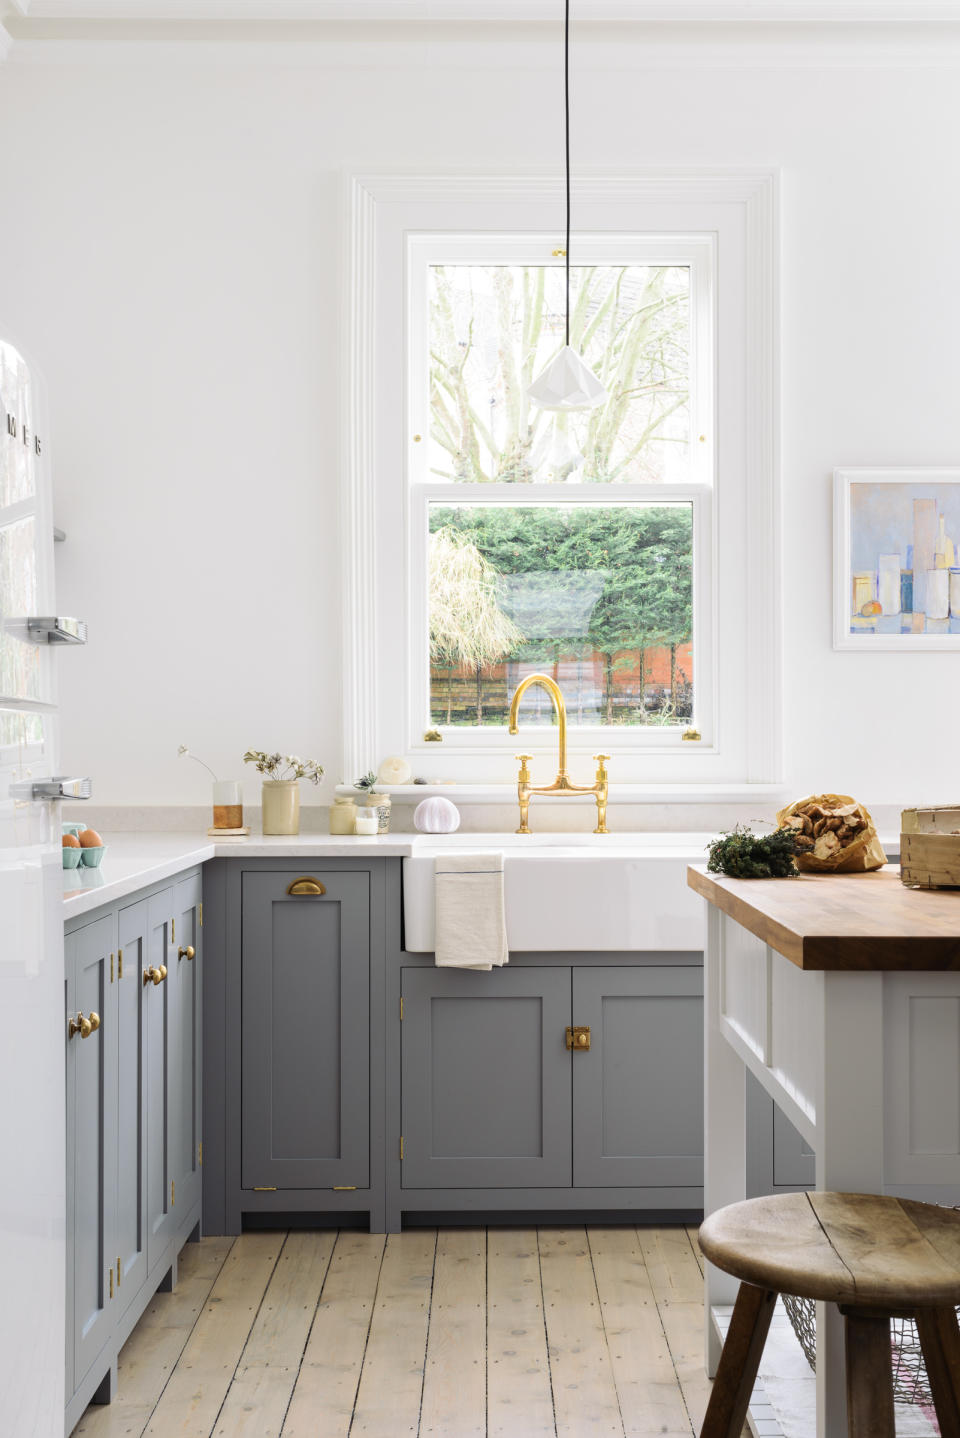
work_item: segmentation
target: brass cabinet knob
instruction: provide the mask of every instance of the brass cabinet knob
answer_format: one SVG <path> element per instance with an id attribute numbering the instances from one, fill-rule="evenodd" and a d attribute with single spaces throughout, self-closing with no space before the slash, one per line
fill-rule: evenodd
<path id="1" fill-rule="evenodd" d="M 163 982 L 167 975 L 167 970 L 165 966 L 153 966 L 143 970 L 143 984 L 144 986 L 151 982 L 156 986 Z"/>
<path id="2" fill-rule="evenodd" d="M 82 1011 L 78 1011 L 76 1019 L 70 1018 L 68 1025 L 68 1035 L 71 1039 L 78 1032 L 82 1039 L 86 1039 L 100 1027 L 101 1021 L 99 1015 L 93 1010 L 86 1018 Z"/>
<path id="3" fill-rule="evenodd" d="M 195 948 L 191 945 L 186 946 L 180 946 L 178 953 L 180 959 L 186 958 L 188 961 L 192 961 L 195 956 Z"/>
<path id="4" fill-rule="evenodd" d="M 167 967 L 163 965 L 158 966 L 158 971 L 160 976 L 159 980 L 154 980 L 155 983 L 160 982 L 166 979 L 168 972 Z"/>

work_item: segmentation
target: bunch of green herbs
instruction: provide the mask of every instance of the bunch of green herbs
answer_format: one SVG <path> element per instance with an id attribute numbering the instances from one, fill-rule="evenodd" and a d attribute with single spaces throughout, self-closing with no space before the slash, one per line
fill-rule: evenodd
<path id="1" fill-rule="evenodd" d="M 793 855 L 797 852 L 794 831 L 781 828 L 768 835 L 756 835 L 746 825 L 737 825 L 734 830 L 723 834 L 708 846 L 708 871 L 738 878 L 782 878 L 797 877 L 797 870 Z"/>

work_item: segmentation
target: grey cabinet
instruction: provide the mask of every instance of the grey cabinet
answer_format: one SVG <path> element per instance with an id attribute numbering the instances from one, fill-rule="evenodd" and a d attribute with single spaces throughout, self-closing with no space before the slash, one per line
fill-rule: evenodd
<path id="1" fill-rule="evenodd" d="M 519 1190 L 552 1206 L 576 1203 L 578 1193 L 597 1208 L 605 1205 L 604 1190 L 613 1206 L 689 1208 L 698 1204 L 703 1171 L 702 968 L 697 964 L 602 965 L 594 962 L 567 965 L 517 962 L 491 973 L 443 970 L 421 965 L 402 968 L 401 1078 L 402 1190 L 456 1190 L 476 1208 L 483 1200 L 478 1190 L 496 1190 L 491 1207 L 508 1207 Z M 567 1027 L 590 1028 L 589 1047 L 567 1047 Z"/>
<path id="2" fill-rule="evenodd" d="M 573 969 L 573 1022 L 591 1028 L 591 1049 L 572 1053 L 573 1085 L 573 1181 L 575 1186 L 641 1186 L 700 1185 L 703 1181 L 703 1051 L 702 970 L 691 967 L 601 967 Z"/>
<path id="3" fill-rule="evenodd" d="M 369 1130 L 370 1076 L 369 1021 L 370 999 L 370 873 L 310 870 L 308 876 L 299 870 L 244 872 L 242 878 L 241 1022 L 242 1186 L 246 1190 L 367 1189 L 370 1179 Z"/>
<path id="4" fill-rule="evenodd" d="M 746 1075 L 745 1097 L 746 1113 L 746 1171 L 747 1193 L 749 1197 L 813 1188 L 815 1182 L 815 1156 L 812 1149 L 749 1070 Z"/>
<path id="5" fill-rule="evenodd" d="M 454 1188 L 570 1186 L 571 1060 L 564 1043 L 565 1027 L 570 1023 L 570 969 L 506 967 L 488 974 L 421 968 L 404 970 L 402 1044 L 403 1186 Z"/>
<path id="6" fill-rule="evenodd" d="M 66 1432 L 70 1432 L 90 1400 L 108 1401 L 115 1387 L 117 1352 L 161 1281 L 174 1281 L 178 1248 L 198 1226 L 200 1214 L 199 1122 L 200 1110 L 200 874 L 196 872 L 69 927 L 65 942 L 65 1012 L 75 1030 L 66 1029 L 67 1193 L 67 1275 Z M 101 1021 L 96 1029 L 75 1028 L 81 1011 L 87 1021 L 93 1011 Z M 173 936 L 182 934 L 195 955 L 181 957 Z M 143 977 L 166 969 L 158 984 Z"/>
<path id="7" fill-rule="evenodd" d="M 88 925 L 67 939 L 66 1001 L 73 1032 L 67 1027 L 67 1177 L 68 1199 L 68 1383 L 82 1379 L 106 1343 L 115 1313 L 115 1272 L 113 1267 L 116 1230 L 117 1176 L 117 1130 L 115 1112 L 117 1089 L 117 1014 L 112 970 L 115 961 L 113 915 Z M 100 1025 L 89 1032 L 75 1027 L 81 1013 L 88 1024 L 93 1015 Z"/>

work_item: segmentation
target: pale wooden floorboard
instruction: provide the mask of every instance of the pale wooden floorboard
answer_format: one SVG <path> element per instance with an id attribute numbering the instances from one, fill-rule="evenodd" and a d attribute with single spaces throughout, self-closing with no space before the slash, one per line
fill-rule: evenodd
<path id="1" fill-rule="evenodd" d="M 241 1235 L 233 1245 L 186 1346 L 145 1431 L 148 1438 L 210 1438 L 282 1248 L 284 1233 L 250 1233 Z"/>
<path id="2" fill-rule="evenodd" d="M 553 1229 L 540 1229 L 539 1240 L 543 1294 L 557 1438 L 624 1438 L 616 1387 L 604 1330 L 585 1228 Z"/>
<path id="3" fill-rule="evenodd" d="M 530 1228 L 517 1230 L 493 1228 L 488 1233 L 487 1354 L 488 1393 L 488 1438 L 556 1438 L 541 1284 L 537 1230 Z"/>
<path id="4" fill-rule="evenodd" d="M 216 1438 L 279 1438 L 298 1374 L 336 1239 L 336 1233 L 308 1231 L 288 1234 L 216 1424 Z"/>
<path id="5" fill-rule="evenodd" d="M 710 1388 L 703 1371 L 702 1261 L 695 1227 L 561 1228 L 413 1230 L 385 1238 L 357 1232 L 249 1233 L 234 1239 L 207 1239 L 183 1249 L 177 1292 L 155 1296 L 120 1356 L 120 1396 L 111 1406 L 87 1409 L 76 1438 L 465 1438 L 689 1438 L 699 1431 Z"/>
<path id="6" fill-rule="evenodd" d="M 366 1354 L 361 1375 L 350 1438 L 395 1438 L 418 1433 L 437 1235 L 436 1230 L 413 1230 L 388 1236 Z"/>
<path id="7" fill-rule="evenodd" d="M 284 1438 L 348 1438 L 379 1280 L 386 1236 L 346 1232 L 339 1234 L 282 1432 Z"/>
<path id="8" fill-rule="evenodd" d="M 485 1438 L 487 1357 L 486 1348 L 486 1293 L 487 1236 L 485 1230 L 455 1229 L 438 1233 L 419 1433 L 422 1438 Z"/>
<path id="9" fill-rule="evenodd" d="M 690 1438 L 691 1428 L 636 1230 L 600 1227 L 588 1230 L 593 1267 L 626 1438 Z"/>

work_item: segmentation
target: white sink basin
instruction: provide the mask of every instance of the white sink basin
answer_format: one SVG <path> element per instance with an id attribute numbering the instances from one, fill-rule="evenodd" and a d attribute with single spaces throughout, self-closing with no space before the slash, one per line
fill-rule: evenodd
<path id="1" fill-rule="evenodd" d="M 686 885 L 686 867 L 706 860 L 706 847 L 713 835 L 701 833 L 582 834 L 458 834 L 417 838 L 413 856 L 403 860 L 404 884 L 405 948 L 412 952 L 432 952 L 435 946 L 434 915 L 434 859 L 451 851 L 504 853 L 507 939 L 511 951 L 686 951 L 704 948 L 703 902 Z"/>

